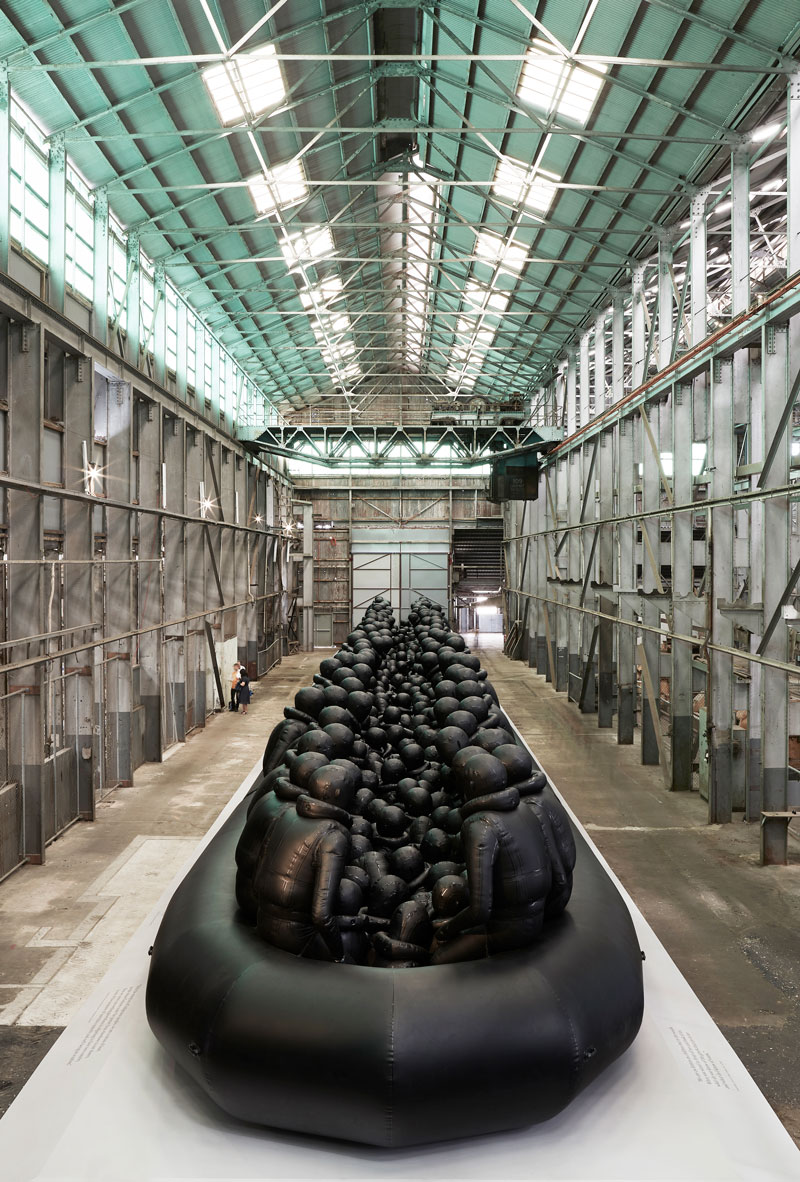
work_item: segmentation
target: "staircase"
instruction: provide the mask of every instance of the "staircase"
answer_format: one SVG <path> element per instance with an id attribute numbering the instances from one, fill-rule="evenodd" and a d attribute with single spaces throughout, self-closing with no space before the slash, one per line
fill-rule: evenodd
<path id="1" fill-rule="evenodd" d="M 455 528 L 453 534 L 453 572 L 461 575 L 459 582 L 454 584 L 454 590 L 458 595 L 497 592 L 504 582 L 503 544 L 503 528 L 489 528 L 481 529 Z"/>

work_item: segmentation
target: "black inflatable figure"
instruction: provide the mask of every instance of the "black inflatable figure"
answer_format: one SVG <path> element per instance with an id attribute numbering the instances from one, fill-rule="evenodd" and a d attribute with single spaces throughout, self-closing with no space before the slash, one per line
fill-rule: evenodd
<path id="1" fill-rule="evenodd" d="M 398 626 L 387 601 L 378 597 L 334 657 L 327 657 L 269 737 L 260 774 L 251 791 L 207 846 L 173 897 L 154 942 L 147 992 L 147 1017 L 157 1037 L 216 1103 L 244 1121 L 395 1148 L 517 1128 L 558 1113 L 628 1047 L 639 1029 L 643 1006 L 641 954 L 628 910 L 610 879 L 583 839 L 574 836 L 566 813 L 514 733 L 478 656 L 450 626 L 440 606 L 422 597 Z"/>
<path id="2" fill-rule="evenodd" d="M 506 786 L 507 776 L 503 764 L 490 753 L 470 756 L 460 770 L 466 801 L 461 810 L 463 819 L 461 835 L 465 853 L 470 902 L 459 913 L 439 924 L 436 939 L 445 945 L 434 952 L 433 963 L 444 964 L 524 947 L 533 942 L 540 933 L 544 919 L 545 903 L 551 887 L 552 869 L 541 826 L 532 811 L 521 807 L 518 789 Z"/>
<path id="3" fill-rule="evenodd" d="M 244 913 L 251 922 L 256 923 L 257 906 L 253 891 L 253 882 L 263 846 L 274 822 L 288 809 L 293 808 L 303 789 L 284 779 L 279 779 L 273 791 L 262 796 L 249 813 L 236 850 L 237 873 L 235 886 L 237 902 Z"/>
<path id="4" fill-rule="evenodd" d="M 429 913 L 429 897 L 423 894 L 413 897 L 400 904 L 393 913 L 388 932 L 378 930 L 373 939 L 376 966 L 400 968 L 415 967 L 427 964 L 429 960 L 429 951 L 433 935 L 433 929 Z"/>
<path id="5" fill-rule="evenodd" d="M 308 793 L 299 796 L 294 807 L 281 814 L 271 827 L 264 843 L 253 883 L 253 894 L 257 909 L 257 927 L 260 934 L 272 944 L 289 952 L 318 959 L 344 960 L 344 950 L 337 914 L 338 892 L 350 851 L 349 814 L 346 810 L 354 794 L 353 781 L 341 770 L 329 765 L 316 771 L 309 778 Z"/>

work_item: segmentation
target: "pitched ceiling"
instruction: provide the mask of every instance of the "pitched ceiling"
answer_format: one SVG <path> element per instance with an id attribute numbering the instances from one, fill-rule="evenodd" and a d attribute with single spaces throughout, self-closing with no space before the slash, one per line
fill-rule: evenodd
<path id="1" fill-rule="evenodd" d="M 765 255 L 785 225 L 785 193 L 773 179 L 786 171 L 781 126 L 756 146 L 749 133 L 784 111 L 786 75 L 797 68 L 800 22 L 793 6 L 781 0 L 454 0 L 414 5 L 344 0 L 104 0 L 5 0 L 0 17 L 0 56 L 7 62 L 12 90 L 53 135 L 64 133 L 68 155 L 92 187 L 106 189 L 111 208 L 251 372 L 269 400 L 287 412 L 308 408 L 380 419 L 384 395 L 401 393 L 424 419 L 434 407 L 468 405 L 478 397 L 501 405 L 530 397 L 629 276 L 634 261 L 653 255 L 663 226 L 680 232 L 693 192 L 712 181 L 719 202 L 733 148 L 750 142 L 757 188 L 761 187 Z M 720 265 L 715 282 L 723 305 L 727 269 Z"/>

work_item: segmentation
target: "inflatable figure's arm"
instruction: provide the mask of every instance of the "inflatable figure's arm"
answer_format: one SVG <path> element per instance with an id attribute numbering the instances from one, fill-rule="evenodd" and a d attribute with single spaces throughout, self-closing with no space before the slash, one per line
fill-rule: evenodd
<path id="1" fill-rule="evenodd" d="M 265 777 L 282 762 L 284 756 L 290 745 L 309 729 L 309 724 L 299 720 L 285 717 L 272 731 L 265 750 L 262 763 L 262 770 Z"/>
<path id="2" fill-rule="evenodd" d="M 465 929 L 478 926 L 485 926 L 491 918 L 493 902 L 493 869 L 499 848 L 498 836 L 490 822 L 482 819 L 461 829 L 465 847 L 465 858 L 470 896 L 469 905 L 450 919 L 437 925 L 436 940 L 446 941 Z"/>
<path id="3" fill-rule="evenodd" d="M 366 925 L 366 917 L 360 913 L 356 915 L 338 915 L 336 921 L 340 930 L 363 930 Z"/>
<path id="4" fill-rule="evenodd" d="M 363 926 L 369 932 L 374 932 L 383 929 L 388 928 L 390 924 L 390 918 L 371 915 L 366 909 L 362 909 L 360 915 L 363 919 Z"/>
<path id="5" fill-rule="evenodd" d="M 569 874 L 573 871 L 576 860 L 576 848 L 574 838 L 568 818 L 563 808 L 556 800 L 542 800 L 542 806 L 549 816 L 552 826 L 557 847 L 565 868 Z"/>
<path id="6" fill-rule="evenodd" d="M 349 849 L 349 835 L 338 826 L 323 837 L 318 848 L 317 869 L 312 906 L 312 921 L 320 932 L 335 960 L 341 960 L 344 954 L 339 924 L 335 912 L 339 888 Z"/>
<path id="7" fill-rule="evenodd" d="M 428 949 L 416 944 L 391 937 L 387 933 L 379 931 L 375 935 L 373 939 L 375 949 L 381 957 L 388 960 L 427 959 L 429 954 Z"/>

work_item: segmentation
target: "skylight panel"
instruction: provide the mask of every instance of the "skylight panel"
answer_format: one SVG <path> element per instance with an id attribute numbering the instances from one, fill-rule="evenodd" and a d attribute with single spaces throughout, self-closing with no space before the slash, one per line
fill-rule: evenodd
<path id="1" fill-rule="evenodd" d="M 315 286 L 301 290 L 299 294 L 301 302 L 306 309 L 310 309 L 315 305 L 323 307 L 336 299 L 342 292 L 341 280 L 337 277 L 332 277 L 324 280 Z"/>
<path id="2" fill-rule="evenodd" d="M 287 264 L 291 269 L 298 261 L 312 262 L 335 254 L 335 248 L 331 232 L 328 227 L 310 226 L 304 231 L 289 235 L 289 239 L 281 242 L 281 249 Z"/>
<path id="3" fill-rule="evenodd" d="M 258 213 L 262 215 L 272 213 L 279 209 L 294 205 L 305 199 L 308 194 L 305 175 L 300 161 L 293 161 L 286 165 L 279 166 L 265 174 L 259 173 L 248 179 L 247 184 Z"/>
<path id="4" fill-rule="evenodd" d="M 436 189 L 423 173 L 422 180 L 409 184 L 407 217 L 411 225 L 406 237 L 406 290 L 408 294 L 403 316 L 405 354 L 407 361 L 421 362 L 423 353 L 426 328 L 426 315 L 431 272 L 432 228 L 438 205 L 438 195 Z"/>
<path id="5" fill-rule="evenodd" d="M 464 296 L 467 305 L 461 315 L 502 314 L 506 309 L 510 301 L 510 295 L 500 291 L 494 290 L 472 279 L 465 285 Z"/>
<path id="6" fill-rule="evenodd" d="M 493 267 L 499 267 L 516 279 L 524 267 L 528 257 L 527 251 L 522 247 L 514 243 L 510 243 L 498 235 L 487 231 L 483 231 L 476 236 L 474 254 L 482 261 Z"/>
<path id="7" fill-rule="evenodd" d="M 522 100 L 538 110 L 547 113 L 552 111 L 571 120 L 582 124 L 586 123 L 602 86 L 607 67 L 599 63 L 594 64 L 593 69 L 597 71 L 598 76 L 578 66 L 572 66 L 562 58 L 547 51 L 541 41 L 534 41 L 526 56 L 517 93 Z"/>
<path id="8" fill-rule="evenodd" d="M 354 381 L 363 373 L 356 357 L 356 347 L 352 339 L 341 339 L 343 333 L 351 331 L 352 325 L 349 317 L 342 310 L 330 315 L 330 304 L 336 301 L 343 291 L 341 280 L 335 276 L 298 292 L 303 308 L 311 312 L 310 324 L 325 365 L 331 372 L 335 381 L 340 382 Z M 321 231 L 331 237 L 327 227 L 314 227 L 312 231 L 295 237 L 313 237 Z"/>
<path id="9" fill-rule="evenodd" d="M 540 169 L 533 171 L 520 162 L 509 158 L 501 158 L 498 163 L 492 188 L 495 194 L 515 207 L 524 206 L 544 213 L 549 209 L 557 190 L 555 185 L 561 178 L 556 174 Z"/>
<path id="10" fill-rule="evenodd" d="M 222 123 L 228 125 L 246 121 L 256 117 L 268 109 L 277 105 L 284 99 L 286 92 L 273 45 L 265 45 L 252 52 L 238 55 L 228 61 L 210 67 L 202 71 L 202 76 Z"/>

